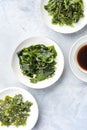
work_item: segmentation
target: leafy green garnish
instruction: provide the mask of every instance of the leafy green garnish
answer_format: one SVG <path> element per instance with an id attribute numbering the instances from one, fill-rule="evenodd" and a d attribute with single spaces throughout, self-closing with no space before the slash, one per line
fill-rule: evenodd
<path id="1" fill-rule="evenodd" d="M 80 18 L 84 17 L 84 9 L 83 0 L 49 0 L 47 5 L 44 6 L 44 7 L 48 12 L 50 16 L 51 14 L 52 18 L 52 23 L 54 24 L 58 24 L 62 26 L 64 25 L 73 26 L 73 24 L 78 22 L 80 19 Z"/>
<path id="2" fill-rule="evenodd" d="M 24 48 L 19 52 L 18 53 L 19 60 L 20 66 L 21 69 L 23 74 L 29 77 L 31 82 L 33 83 L 37 83 L 38 82 L 46 79 L 50 77 L 52 77 L 52 75 L 53 75 L 55 71 L 55 67 L 56 63 L 55 59 L 57 55 L 56 51 L 54 47 L 55 46 L 47 46 L 46 48 L 46 46 L 42 44 L 38 44 L 36 45 L 32 45 L 26 48 Z"/>
<path id="3" fill-rule="evenodd" d="M 17 94 L 19 95 L 15 95 L 14 97 L 6 96 L 4 100 L 0 100 L 0 121 L 2 126 L 8 126 L 12 125 L 17 126 L 21 126 L 22 124 L 22 126 L 26 125 L 27 117 L 31 115 L 29 115 L 30 109 L 30 108 L 32 105 L 32 103 L 28 101 L 23 102 L 23 98 L 21 94 Z"/>

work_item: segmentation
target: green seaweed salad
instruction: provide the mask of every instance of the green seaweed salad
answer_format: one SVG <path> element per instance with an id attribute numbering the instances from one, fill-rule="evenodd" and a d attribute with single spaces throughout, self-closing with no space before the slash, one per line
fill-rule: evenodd
<path id="1" fill-rule="evenodd" d="M 30 116 L 29 111 L 30 113 L 30 108 L 33 104 L 29 101 L 25 101 L 24 103 L 23 98 L 24 97 L 20 94 L 15 95 L 14 97 L 6 96 L 4 100 L 0 100 L 0 125 L 4 126 L 8 126 L 13 125 L 18 127 L 19 126 L 24 126 L 26 125 L 27 117 Z"/>
<path id="2" fill-rule="evenodd" d="M 84 17 L 84 7 L 83 0 L 49 0 L 47 5 L 44 6 L 45 10 L 47 10 L 50 16 L 51 14 L 52 18 L 52 23 L 54 24 L 58 24 L 62 26 L 65 25 L 72 26 L 73 28 L 73 24 L 78 22 L 80 19 L 80 18 Z"/>
<path id="3" fill-rule="evenodd" d="M 24 48 L 20 51 L 17 54 L 19 58 L 20 67 L 23 74 L 29 77 L 31 83 L 36 83 L 38 82 L 46 79 L 52 77 L 55 72 L 55 67 L 56 63 L 55 58 L 56 60 L 57 53 L 54 46 L 46 46 L 42 44 L 35 44 L 37 45 L 32 45 L 28 47 Z"/>

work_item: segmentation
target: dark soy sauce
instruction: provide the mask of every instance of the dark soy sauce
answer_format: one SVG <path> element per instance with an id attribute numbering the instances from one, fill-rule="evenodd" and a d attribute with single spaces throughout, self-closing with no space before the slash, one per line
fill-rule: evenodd
<path id="1" fill-rule="evenodd" d="M 79 64 L 81 68 L 87 71 L 87 45 L 83 45 L 85 46 L 81 47 L 79 51 L 78 50 L 77 58 L 78 64 Z"/>

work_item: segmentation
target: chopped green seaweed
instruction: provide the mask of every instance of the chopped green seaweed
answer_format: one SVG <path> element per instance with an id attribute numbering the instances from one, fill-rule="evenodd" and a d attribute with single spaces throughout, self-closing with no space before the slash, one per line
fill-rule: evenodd
<path id="1" fill-rule="evenodd" d="M 48 12 L 50 16 L 51 14 L 52 18 L 52 23 L 54 24 L 58 24 L 62 26 L 64 25 L 73 26 L 73 24 L 78 22 L 80 19 L 80 18 L 84 17 L 84 7 L 83 0 L 49 0 L 47 5 L 44 6 L 44 7 Z"/>
<path id="2" fill-rule="evenodd" d="M 0 122 L 2 126 L 8 126 L 12 125 L 17 126 L 24 126 L 26 125 L 27 117 L 30 116 L 29 111 L 30 113 L 30 108 L 32 105 L 32 103 L 28 101 L 23 102 L 23 98 L 21 94 L 17 94 L 19 95 L 15 95 L 14 97 L 6 96 L 4 100 L 0 100 Z"/>
<path id="3" fill-rule="evenodd" d="M 19 52 L 18 53 L 19 60 L 20 64 L 20 68 L 21 68 L 23 74 L 29 77 L 31 82 L 33 83 L 37 83 L 38 82 L 46 79 L 53 76 L 53 75 L 55 71 L 55 67 L 56 63 L 55 59 L 57 55 L 56 51 L 54 47 L 55 46 L 48 46 L 46 47 L 45 45 L 41 44 L 35 44 L 37 45 L 32 45 L 26 48 L 24 48 Z"/>

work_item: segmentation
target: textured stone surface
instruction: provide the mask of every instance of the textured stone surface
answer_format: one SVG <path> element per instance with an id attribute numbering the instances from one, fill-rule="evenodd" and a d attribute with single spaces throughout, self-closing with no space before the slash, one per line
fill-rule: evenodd
<path id="1" fill-rule="evenodd" d="M 21 87 L 26 89 L 33 94 L 37 101 L 38 102 L 40 114 L 39 115 L 39 119 L 36 125 L 33 130 L 87 130 L 87 84 L 77 79 L 72 73 L 70 69 L 68 60 L 70 48 L 75 41 L 82 36 L 87 34 L 87 25 L 85 28 L 78 32 L 73 34 L 66 35 L 54 32 L 45 25 L 41 17 L 40 6 L 40 0 L 0 0 L 0 90 L 7 87 L 13 87 L 11 86 Z M 19 43 L 23 40 L 32 36 L 46 36 L 56 41 L 61 48 L 64 54 L 65 61 L 65 65 L 64 72 L 60 79 L 55 84 L 48 88 L 40 90 L 35 90 L 28 88 L 17 81 L 12 71 L 11 66 L 11 60 L 13 52 Z"/>

